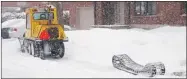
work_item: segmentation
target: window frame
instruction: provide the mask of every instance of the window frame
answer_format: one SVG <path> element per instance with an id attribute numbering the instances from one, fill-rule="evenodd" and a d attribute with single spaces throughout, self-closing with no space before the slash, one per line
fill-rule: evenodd
<path id="1" fill-rule="evenodd" d="M 152 1 L 137 1 L 139 2 L 135 2 L 134 5 L 134 15 L 137 16 L 151 16 L 156 15 L 157 8 L 156 7 L 156 2 Z M 139 9 L 139 13 L 138 15 L 138 10 L 136 10 L 137 6 Z M 145 10 L 143 12 L 142 8 L 143 9 Z M 143 6 L 144 8 L 141 7 Z M 151 7 L 150 5 L 151 3 Z M 150 10 L 151 8 L 151 12 Z"/>

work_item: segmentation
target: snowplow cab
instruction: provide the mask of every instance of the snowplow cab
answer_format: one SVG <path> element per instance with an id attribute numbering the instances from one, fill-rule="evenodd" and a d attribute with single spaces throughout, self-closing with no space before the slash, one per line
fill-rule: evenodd
<path id="1" fill-rule="evenodd" d="M 26 38 L 37 38 L 41 40 L 63 40 L 64 42 L 68 41 L 63 28 L 64 26 L 59 24 L 58 21 L 57 17 L 57 12 L 56 8 L 47 7 L 45 8 L 28 8 L 26 11 L 26 30 L 27 28 L 25 35 Z"/>

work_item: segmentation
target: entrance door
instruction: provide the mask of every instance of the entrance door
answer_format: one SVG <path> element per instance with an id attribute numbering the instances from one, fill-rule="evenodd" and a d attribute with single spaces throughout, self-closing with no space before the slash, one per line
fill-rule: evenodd
<path id="1" fill-rule="evenodd" d="M 78 9 L 77 7 L 77 12 L 76 23 L 76 27 L 78 27 L 78 29 L 88 29 L 92 26 L 90 25 L 94 25 L 94 8 L 92 7 L 79 7 Z"/>

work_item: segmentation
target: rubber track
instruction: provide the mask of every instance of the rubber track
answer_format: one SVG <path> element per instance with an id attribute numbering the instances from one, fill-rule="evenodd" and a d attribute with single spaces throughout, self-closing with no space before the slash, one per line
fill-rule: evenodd
<path id="1" fill-rule="evenodd" d="M 159 62 L 153 63 L 149 63 L 144 66 L 137 63 L 132 60 L 129 56 L 125 54 L 120 54 L 122 55 L 114 55 L 112 59 L 113 66 L 118 69 L 124 71 L 135 75 L 142 74 L 146 76 L 152 77 L 156 75 L 156 74 L 163 75 L 164 75 L 165 71 L 165 68 L 163 63 Z"/>

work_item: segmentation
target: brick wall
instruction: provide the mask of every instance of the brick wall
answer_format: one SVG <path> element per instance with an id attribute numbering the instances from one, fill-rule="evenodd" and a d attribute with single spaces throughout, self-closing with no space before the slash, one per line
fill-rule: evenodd
<path id="1" fill-rule="evenodd" d="M 128 15 L 124 17 L 125 19 L 125 23 L 128 24 L 133 25 L 135 24 L 140 25 L 138 24 L 147 25 L 165 25 L 163 24 L 172 25 L 180 25 L 185 26 L 186 24 L 186 16 L 182 16 L 182 14 L 181 14 L 183 10 L 182 11 L 181 7 L 182 9 L 181 2 L 156 2 L 156 15 L 146 16 L 135 16 L 135 10 L 134 6 L 135 8 L 134 2 L 131 2 L 130 7 L 130 19 L 127 17 L 129 17 Z M 97 10 L 96 12 L 98 17 L 101 14 L 99 13 L 103 11 L 102 10 Z M 96 20 L 100 20 L 99 21 L 103 19 L 101 15 L 98 19 L 97 17 Z M 97 3 L 97 6 L 102 6 L 102 4 L 101 3 Z M 128 5 L 128 2 L 125 2 L 125 6 L 129 6 Z M 98 22 L 97 24 L 103 24 L 99 22 Z M 125 12 L 128 12 L 128 10 L 125 10 Z M 99 8 L 102 9 L 104 8 Z M 140 26 L 143 27 L 145 26 Z M 127 8 L 129 7 L 125 7 Z M 129 22 L 130 20 L 130 24 Z"/>
<path id="2" fill-rule="evenodd" d="M 131 7 L 131 24 L 159 24 L 164 25 L 162 24 L 175 25 L 186 25 L 186 16 L 182 16 L 181 11 L 182 11 L 181 8 L 181 2 L 157 2 L 156 4 L 157 8 L 156 15 L 148 16 L 134 16 L 134 7 Z M 131 6 L 134 6 L 132 3 Z"/>

